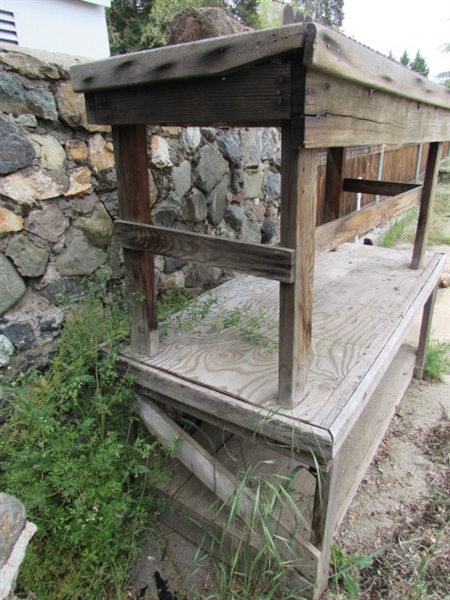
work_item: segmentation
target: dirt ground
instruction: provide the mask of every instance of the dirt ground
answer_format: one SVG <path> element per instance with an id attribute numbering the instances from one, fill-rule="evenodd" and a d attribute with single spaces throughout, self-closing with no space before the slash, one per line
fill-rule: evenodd
<path id="1" fill-rule="evenodd" d="M 348 559 L 336 567 L 342 572 L 351 566 L 352 556 L 374 555 L 372 565 L 363 569 L 353 567 L 346 571 L 347 580 L 360 588 L 356 596 L 346 590 L 342 575 L 337 582 L 332 579 L 323 600 L 357 598 L 364 600 L 450 600 L 450 375 L 445 382 L 413 381 L 403 399 L 384 439 L 347 513 L 334 541 Z M 199 563 L 196 547 L 162 525 L 158 537 L 149 541 L 137 564 L 133 577 L 133 587 L 138 590 L 148 587 L 142 598 L 157 598 L 154 576 L 156 570 L 166 579 L 170 590 L 179 589 L 186 572 L 191 572 L 189 598 L 204 598 L 214 591 L 212 570 L 207 560 Z M 450 288 L 439 289 L 433 320 L 431 339 L 450 343 Z M 408 339 L 413 343 L 417 338 L 420 319 L 412 327 Z M 434 250 L 447 253 L 449 258 L 446 271 L 450 272 L 450 247 L 444 246 Z"/>

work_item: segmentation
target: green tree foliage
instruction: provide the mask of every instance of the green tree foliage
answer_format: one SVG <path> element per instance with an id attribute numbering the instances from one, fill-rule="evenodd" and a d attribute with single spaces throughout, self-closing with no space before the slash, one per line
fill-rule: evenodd
<path id="1" fill-rule="evenodd" d="M 245 25 L 256 28 L 260 25 L 259 20 L 259 0 L 113 0 L 111 8 L 107 10 L 107 15 L 111 54 L 118 54 L 166 45 L 171 23 L 175 15 L 186 8 L 219 7 L 226 11 L 229 15 Z"/>
<path id="2" fill-rule="evenodd" d="M 223 0 L 218 4 L 234 18 L 243 24 L 257 29 L 260 25 L 258 9 L 259 9 L 259 0 Z"/>
<path id="3" fill-rule="evenodd" d="M 410 58 L 408 53 L 406 49 L 405 50 L 403 54 L 400 59 L 400 63 L 403 65 L 408 67 L 410 63 Z"/>
<path id="4" fill-rule="evenodd" d="M 110 8 L 106 10 L 109 38 L 111 51 L 112 55 L 139 50 L 145 47 L 145 42 L 142 38 L 143 25 L 148 19 L 155 0 L 113 0 Z"/>
<path id="5" fill-rule="evenodd" d="M 414 59 L 409 65 L 411 69 L 426 77 L 428 76 L 430 70 L 423 56 L 421 55 L 419 50 L 418 50 Z"/>
<path id="6" fill-rule="evenodd" d="M 327 25 L 331 26 L 342 27 L 344 16 L 343 5 L 344 7 L 344 0 L 297 0 L 292 4 L 303 12 L 318 21 Z"/>
<path id="7" fill-rule="evenodd" d="M 439 73 L 437 76 L 438 81 L 442 84 L 449 88 L 450 88 L 450 70 Z M 445 53 L 450 54 L 450 43 L 446 43 L 448 44 L 444 44 L 442 48 L 442 52 Z"/>

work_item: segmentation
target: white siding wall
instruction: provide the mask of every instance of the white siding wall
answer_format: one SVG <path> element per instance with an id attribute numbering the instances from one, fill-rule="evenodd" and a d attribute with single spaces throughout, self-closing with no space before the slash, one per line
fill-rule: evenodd
<path id="1" fill-rule="evenodd" d="M 110 53 L 104 8 L 107 2 L 96 3 L 90 0 L 0 0 L 1 9 L 13 12 L 16 26 L 19 46 L 56 52 L 60 52 L 97 59 L 108 57 Z"/>

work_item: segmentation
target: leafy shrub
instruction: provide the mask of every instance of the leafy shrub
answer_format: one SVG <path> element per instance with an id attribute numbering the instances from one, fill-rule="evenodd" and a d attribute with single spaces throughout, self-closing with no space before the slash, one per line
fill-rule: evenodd
<path id="1" fill-rule="evenodd" d="M 116 346 L 128 333 L 128 319 L 120 301 L 102 302 L 97 290 L 91 289 L 84 303 L 70 312 L 56 353 L 47 372 L 30 374 L 11 384 L 3 382 L 3 389 L 15 396 L 12 415 L 5 425 L 0 441 L 0 489 L 18 497 L 26 506 L 28 518 L 37 525 L 38 531 L 29 546 L 19 574 L 18 593 L 35 593 L 41 600 L 71 598 L 121 598 L 132 559 L 137 551 L 137 540 L 148 520 L 154 499 L 148 492 L 148 483 L 164 476 L 159 448 L 149 440 L 134 413 L 134 401 L 131 377 L 120 377 L 115 369 Z M 153 460 L 152 470 L 148 466 L 149 455 Z"/>

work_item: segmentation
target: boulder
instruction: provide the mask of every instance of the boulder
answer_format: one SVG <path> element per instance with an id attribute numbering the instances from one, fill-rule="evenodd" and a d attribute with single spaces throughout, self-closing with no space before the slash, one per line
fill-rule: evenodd
<path id="1" fill-rule="evenodd" d="M 173 45 L 205 39 L 249 31 L 250 29 L 227 15 L 225 11 L 219 8 L 211 7 L 205 8 L 187 8 L 176 15 L 172 22 L 168 43 Z"/>

